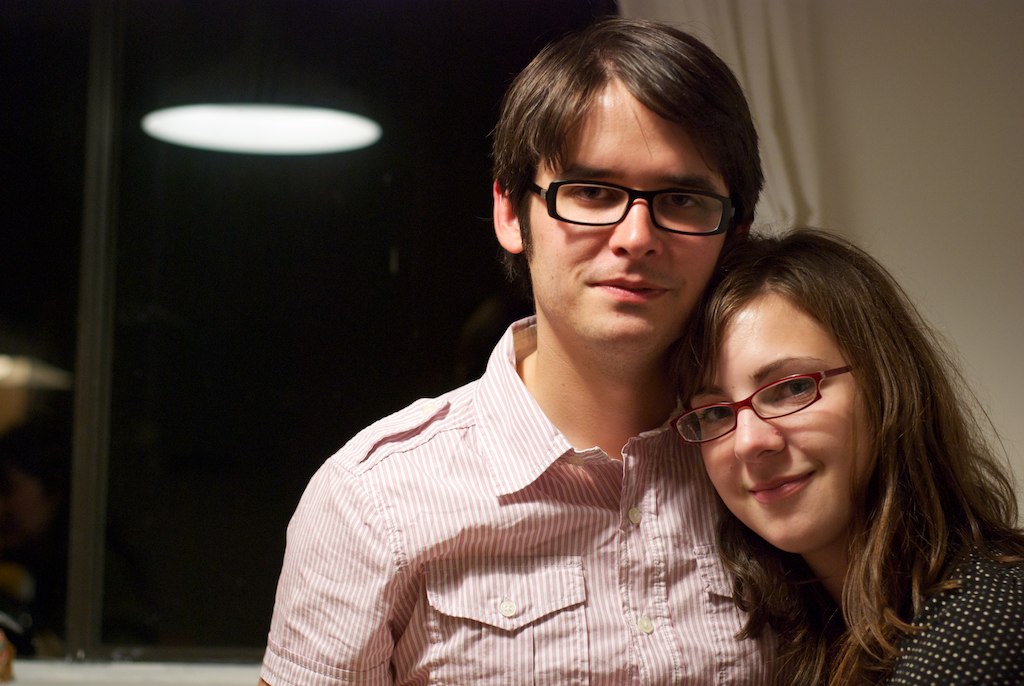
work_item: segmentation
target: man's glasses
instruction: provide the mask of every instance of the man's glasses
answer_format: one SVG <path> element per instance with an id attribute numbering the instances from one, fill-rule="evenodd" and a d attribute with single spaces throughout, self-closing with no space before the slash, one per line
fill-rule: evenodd
<path id="1" fill-rule="evenodd" d="M 529 188 L 546 201 L 548 214 L 553 218 L 573 224 L 589 226 L 610 226 L 621 222 L 637 199 L 646 199 L 652 222 L 657 228 L 674 233 L 690 235 L 712 235 L 724 232 L 732 221 L 734 210 L 729 198 L 705 191 L 679 189 L 675 188 L 652 191 L 641 191 L 614 184 L 583 181 L 564 180 L 551 182 L 546 190 L 532 183 Z"/>
<path id="2" fill-rule="evenodd" d="M 729 403 L 717 403 L 701 406 L 683 414 L 671 422 L 683 440 L 692 443 L 701 443 L 721 437 L 736 429 L 738 412 L 745 407 L 750 407 L 760 419 L 772 419 L 792 414 L 808 407 L 821 398 L 821 383 L 824 379 L 850 372 L 851 368 L 847 366 L 824 371 L 789 376 L 761 387 L 745 400 Z"/>

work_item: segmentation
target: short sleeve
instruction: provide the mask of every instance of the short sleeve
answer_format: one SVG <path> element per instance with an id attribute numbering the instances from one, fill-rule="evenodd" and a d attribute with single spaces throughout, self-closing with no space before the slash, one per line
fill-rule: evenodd
<path id="1" fill-rule="evenodd" d="M 274 686 L 391 683 L 390 660 L 394 645 L 389 625 L 391 606 L 389 584 L 395 573 L 394 557 L 390 548 L 393 537 L 377 511 L 370 488 L 336 462 L 328 461 L 311 480 L 289 525 L 287 544 L 263 667 L 263 678 Z"/>

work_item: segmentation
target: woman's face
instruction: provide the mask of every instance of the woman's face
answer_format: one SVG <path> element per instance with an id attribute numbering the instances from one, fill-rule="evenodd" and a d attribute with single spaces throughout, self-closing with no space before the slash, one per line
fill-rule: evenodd
<path id="1" fill-rule="evenodd" d="M 863 475 L 870 462 L 865 453 L 868 440 L 857 392 L 857 370 L 821 380 L 821 399 L 793 414 L 764 421 L 748 407 L 738 410 L 735 431 L 701 445 L 707 471 L 722 500 L 739 520 L 771 544 L 783 550 L 802 555 L 819 578 L 828 585 L 831 578 L 840 589 L 847 564 L 848 532 L 851 520 L 852 480 Z M 715 402 L 743 400 L 766 384 L 794 374 L 812 373 L 848 365 L 832 336 L 818 322 L 779 294 L 762 295 L 738 311 L 725 330 L 716 374 L 710 386 L 689 400 L 691 408 Z"/>

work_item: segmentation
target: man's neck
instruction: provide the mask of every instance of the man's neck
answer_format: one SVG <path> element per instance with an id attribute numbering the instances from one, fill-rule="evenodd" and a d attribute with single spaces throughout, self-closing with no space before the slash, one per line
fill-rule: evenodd
<path id="1" fill-rule="evenodd" d="M 668 373 L 665 353 L 656 358 L 633 355 L 626 362 L 613 356 L 576 351 L 570 357 L 561 349 L 538 340 L 537 348 L 517 362 L 518 371 L 526 386 L 548 417 L 577 450 L 600 446 L 610 457 L 619 458 L 623 447 L 630 438 L 644 431 L 656 428 L 666 420 L 675 403 L 675 390 Z"/>

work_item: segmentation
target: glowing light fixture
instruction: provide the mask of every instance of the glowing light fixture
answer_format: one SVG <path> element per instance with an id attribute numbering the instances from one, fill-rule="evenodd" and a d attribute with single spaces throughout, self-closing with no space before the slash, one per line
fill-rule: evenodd
<path id="1" fill-rule="evenodd" d="M 31 357 L 0 354 L 0 388 L 27 388 L 65 390 L 72 388 L 72 375 L 68 372 Z"/>
<path id="2" fill-rule="evenodd" d="M 142 129 L 152 137 L 182 146 L 227 152 L 288 155 L 319 154 L 359 149 L 374 144 L 381 136 L 381 127 L 371 119 L 347 112 L 320 107 L 260 104 L 197 104 L 172 107 L 155 111 L 145 116 L 142 121 Z"/>

